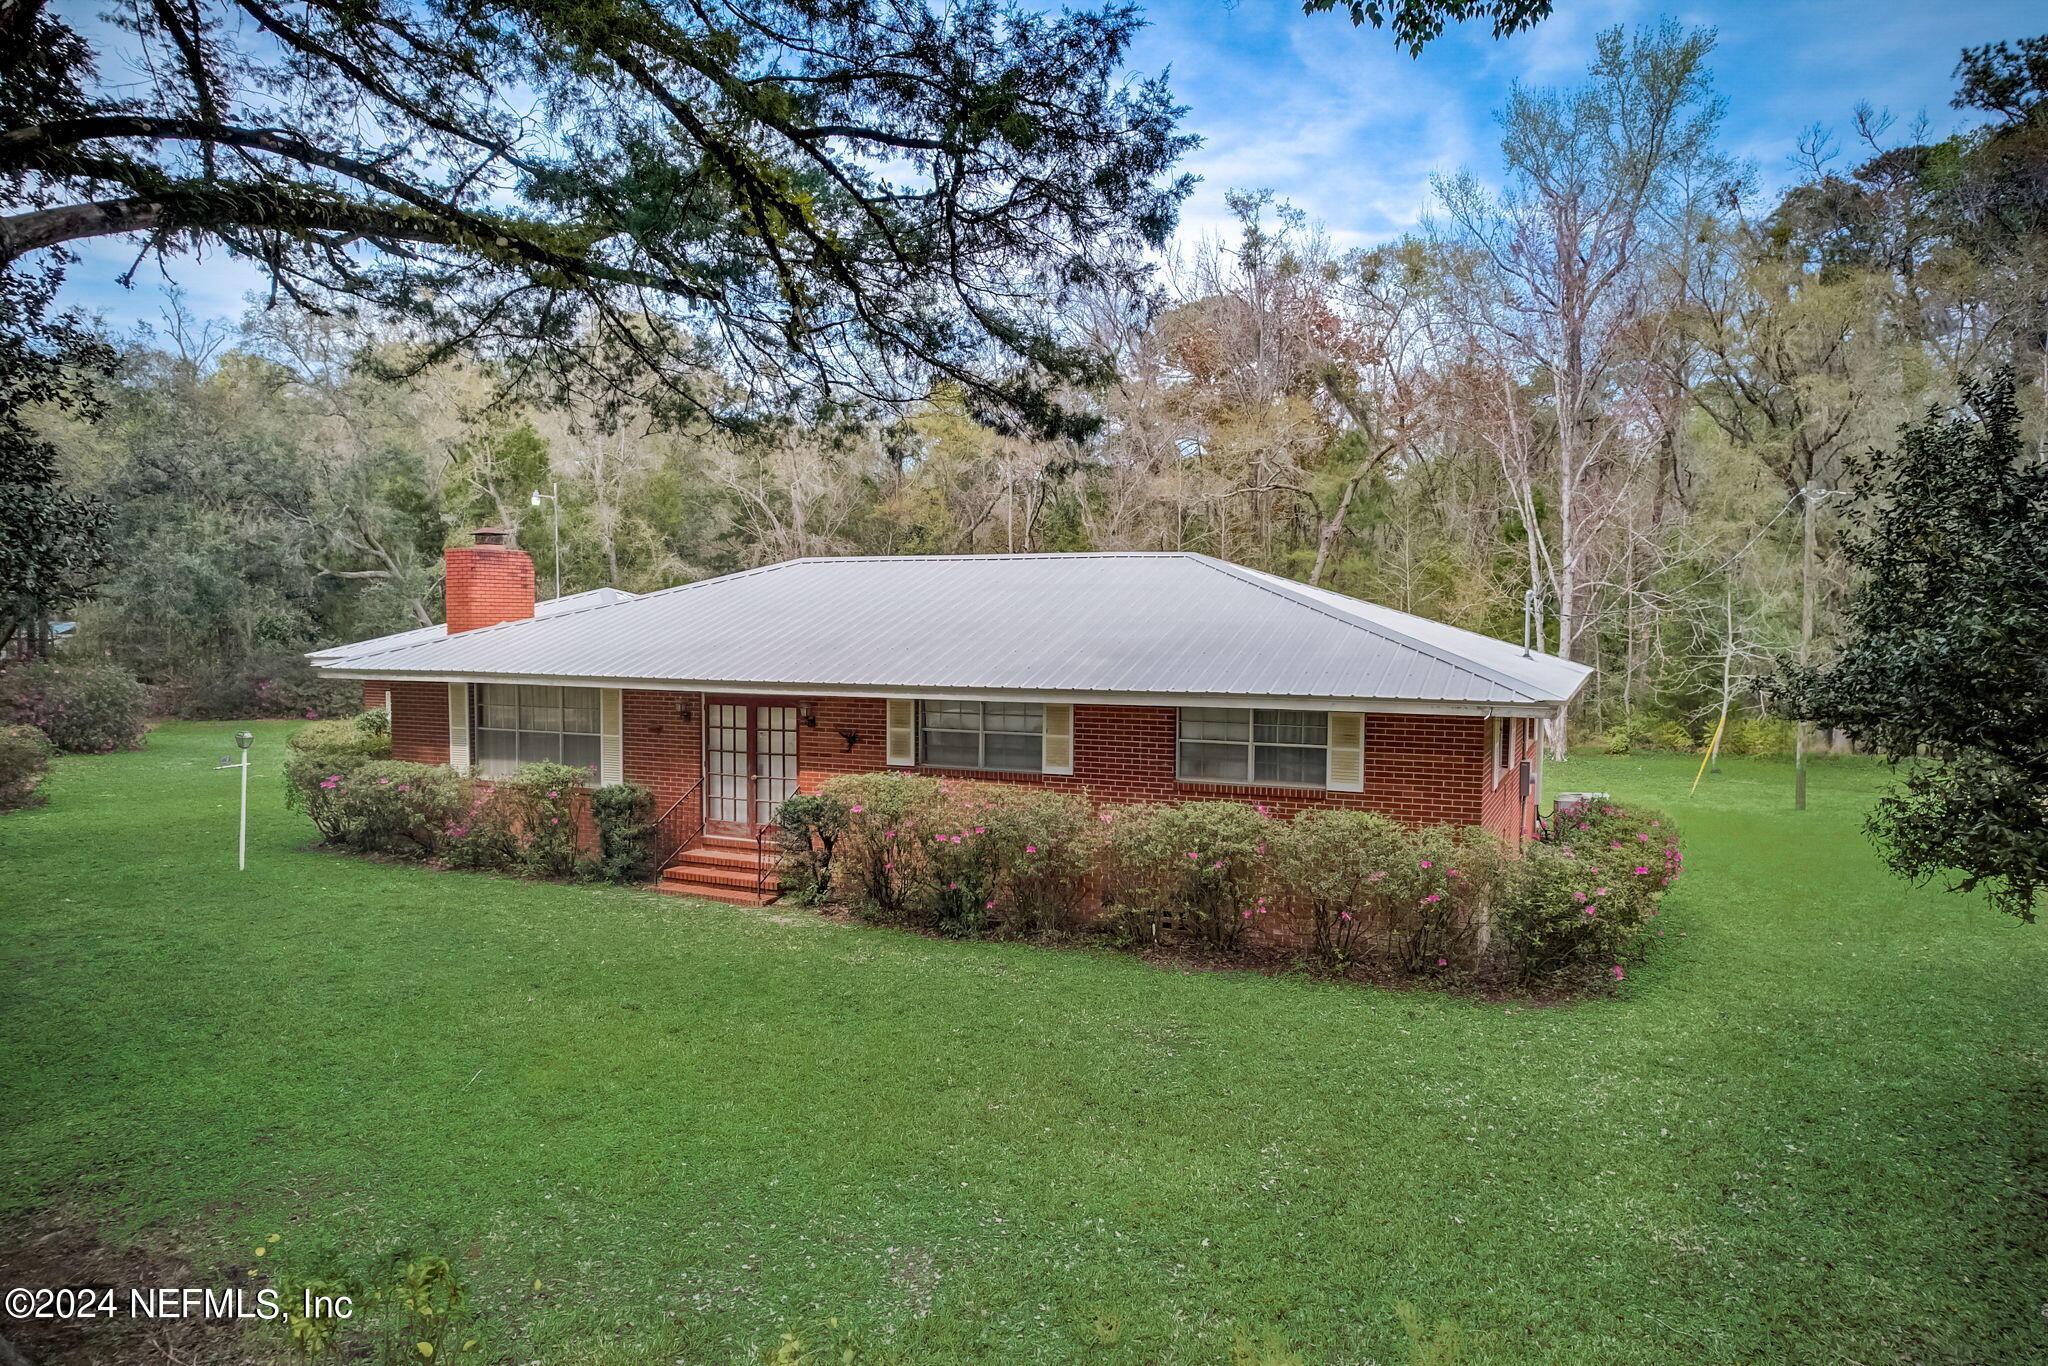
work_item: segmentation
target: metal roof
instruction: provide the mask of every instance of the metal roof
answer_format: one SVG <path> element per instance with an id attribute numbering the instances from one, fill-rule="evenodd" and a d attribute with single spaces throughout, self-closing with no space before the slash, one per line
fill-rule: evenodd
<path id="1" fill-rule="evenodd" d="M 342 659 L 363 653 L 380 651 L 397 646 L 444 639 L 447 635 L 445 624 L 436 624 L 351 643 L 336 645 L 309 652 L 306 657 L 317 667 L 336 667 Z M 636 595 L 614 588 L 604 587 L 535 603 L 535 615 L 542 616 L 581 607 L 605 605 L 634 598 Z"/>
<path id="2" fill-rule="evenodd" d="M 362 678 L 554 679 L 712 689 L 929 694 L 1391 702 L 1418 708 L 1550 710 L 1570 698 L 1591 672 L 1587 667 L 1410 615 L 1190 553 L 1085 553 L 1081 554 L 819 558 L 794 560 L 600 605 L 379 649 L 355 649 L 327 669 Z"/>

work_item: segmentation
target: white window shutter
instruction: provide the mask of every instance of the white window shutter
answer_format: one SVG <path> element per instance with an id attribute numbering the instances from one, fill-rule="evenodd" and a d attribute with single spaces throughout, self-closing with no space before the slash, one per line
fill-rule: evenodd
<path id="1" fill-rule="evenodd" d="M 1330 791 L 1361 792 L 1363 788 L 1364 713 L 1332 712 L 1328 714 L 1328 761 L 1326 787 Z"/>
<path id="2" fill-rule="evenodd" d="M 1072 704 L 1044 704 L 1043 709 L 1043 747 L 1042 772 L 1048 774 L 1069 774 L 1073 772 L 1074 750 L 1074 736 L 1073 732 L 1074 710 Z"/>
<path id="3" fill-rule="evenodd" d="M 598 777 L 599 784 L 608 786 L 623 783 L 622 691 L 618 689 L 600 689 L 601 729 L 600 767 Z"/>
<path id="4" fill-rule="evenodd" d="M 451 683 L 447 685 L 448 699 L 449 765 L 459 773 L 468 773 L 470 766 L 470 738 L 469 685 L 465 683 Z"/>
<path id="5" fill-rule="evenodd" d="M 915 765 L 916 715 L 916 702 L 912 699 L 891 698 L 886 701 L 886 763 L 891 766 L 910 767 Z"/>

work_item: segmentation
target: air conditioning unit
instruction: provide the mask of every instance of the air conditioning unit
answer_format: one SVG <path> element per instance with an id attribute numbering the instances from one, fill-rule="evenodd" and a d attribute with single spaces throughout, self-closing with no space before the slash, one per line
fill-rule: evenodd
<path id="1" fill-rule="evenodd" d="M 1592 807 L 1611 800 L 1610 794 L 1605 792 L 1576 792 L 1558 794 L 1554 801 L 1553 812 L 1556 817 L 1562 818 L 1580 814 Z"/>

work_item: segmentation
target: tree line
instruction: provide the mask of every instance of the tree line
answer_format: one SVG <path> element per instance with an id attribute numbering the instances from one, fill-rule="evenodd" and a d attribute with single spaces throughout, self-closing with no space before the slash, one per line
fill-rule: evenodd
<path id="1" fill-rule="evenodd" d="M 1721 148 L 1709 32 L 1667 25 L 1603 33 L 1584 79 L 1560 89 L 1517 89 L 1499 112 L 1505 177 L 1494 187 L 1465 172 L 1440 178 L 1421 229 L 1371 250 L 1335 250 L 1320 226 L 1264 191 L 1233 192 L 1234 232 L 1163 253 L 1149 274 L 1077 283 L 1047 325 L 1108 364 L 1046 388 L 1061 422 L 1035 425 L 993 412 L 975 388 L 943 377 L 911 404 L 761 404 L 713 350 L 641 375 L 609 363 L 599 328 L 569 339 L 607 385 L 541 385 L 513 358 L 473 352 L 418 363 L 418 326 L 278 302 L 231 331 L 182 318 L 120 342 L 95 412 L 42 418 L 71 484 L 112 511 L 112 575 L 81 617 L 105 647 L 162 683 L 288 668 L 299 650 L 439 619 L 439 549 L 478 523 L 509 526 L 535 558 L 545 592 L 612 584 L 636 592 L 796 555 L 1195 550 L 1588 661 L 1599 671 L 1576 720 L 1585 730 L 1700 740 L 1724 710 L 1759 715 L 1748 680 L 1793 653 L 1825 658 L 1837 637 L 1850 580 L 1837 515 L 1854 460 L 1971 378 L 2010 368 L 2036 449 L 2048 337 L 2048 138 L 2040 40 L 1963 54 L 1956 102 L 1982 121 L 1940 141 L 1861 109 L 1848 131 L 1787 140 L 1799 173 L 1775 189 Z"/>

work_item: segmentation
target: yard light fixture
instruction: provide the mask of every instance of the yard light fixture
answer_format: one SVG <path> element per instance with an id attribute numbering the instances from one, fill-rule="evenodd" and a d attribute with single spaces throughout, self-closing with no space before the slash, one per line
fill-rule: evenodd
<path id="1" fill-rule="evenodd" d="M 240 764 L 221 763 L 217 768 L 240 768 L 240 813 L 238 835 L 238 870 L 246 870 L 249 753 L 255 737 L 251 731 L 243 730 L 234 734 L 234 741 L 241 754 Z"/>
<path id="2" fill-rule="evenodd" d="M 551 481 L 549 494 L 543 494 L 537 489 L 531 492 L 530 505 L 537 510 L 541 506 L 544 499 L 551 504 L 552 536 L 554 568 L 554 597 L 559 599 L 562 595 L 559 513 L 559 481 Z"/>

